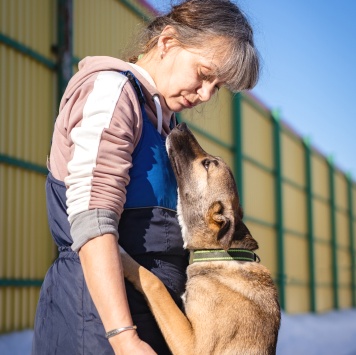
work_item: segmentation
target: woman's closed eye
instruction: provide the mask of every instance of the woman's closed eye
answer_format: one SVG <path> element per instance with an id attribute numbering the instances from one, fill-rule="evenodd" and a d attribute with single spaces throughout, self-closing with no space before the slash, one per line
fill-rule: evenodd
<path id="1" fill-rule="evenodd" d="M 202 71 L 201 71 L 199 72 L 198 73 L 199 79 L 202 81 L 208 81 L 210 82 L 214 80 L 214 76 L 208 73 L 206 73 Z"/>
<path id="2" fill-rule="evenodd" d="M 202 81 L 209 82 L 209 83 L 214 81 L 215 80 L 215 76 L 211 74 L 205 73 L 201 71 L 198 74 L 200 80 Z M 215 85 L 214 87 L 217 92 L 220 88 L 220 86 L 219 85 Z"/>
<path id="3" fill-rule="evenodd" d="M 205 74 L 201 73 L 199 75 L 200 80 L 205 81 L 210 81 L 212 80 L 212 76 L 210 75 Z"/>

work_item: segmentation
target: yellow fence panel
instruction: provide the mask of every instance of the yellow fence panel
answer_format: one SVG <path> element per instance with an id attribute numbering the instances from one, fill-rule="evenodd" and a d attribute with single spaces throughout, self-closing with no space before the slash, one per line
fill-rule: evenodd
<path id="1" fill-rule="evenodd" d="M 46 157 L 49 151 L 50 140 L 55 114 L 55 102 L 54 87 L 55 75 L 51 47 L 54 41 L 53 13 L 55 2 L 45 0 L 11 1 L 4 0 L 0 4 L 0 78 L 0 212 L 0 332 L 33 327 L 34 314 L 38 300 L 39 287 L 54 255 L 53 244 L 49 235 L 45 202 L 45 192 L 44 188 L 46 167 Z"/>
<path id="2" fill-rule="evenodd" d="M 1 218 L 0 229 L 1 236 L 0 261 L 0 280 L 7 280 L 11 286 L 5 289 L 0 287 L 0 314 L 0 332 L 33 326 L 33 315 L 38 299 L 38 289 L 22 285 L 32 281 L 41 282 L 55 254 L 53 244 L 49 234 L 45 204 L 45 192 L 44 188 L 45 176 L 37 173 L 24 171 L 20 168 L 8 166 L 2 166 L 0 170 L 1 189 L 0 193 L 2 197 L 0 201 Z"/>
<path id="3" fill-rule="evenodd" d="M 1 0 L 0 9 L 0 33 L 1 33 L 48 58 L 54 59 L 51 46 L 55 43 L 55 32 L 54 10 L 56 5 L 56 1 L 40 0 Z"/>
<path id="4" fill-rule="evenodd" d="M 275 212 L 274 189 L 274 180 L 272 175 L 249 162 L 244 162 L 244 189 L 245 187 L 244 196 L 244 208 L 246 215 L 250 216 L 254 219 L 256 219 L 265 223 L 274 224 L 275 222 Z"/>
<path id="5" fill-rule="evenodd" d="M 274 164 L 273 155 L 273 127 L 271 119 L 270 119 L 264 115 L 247 101 L 243 99 L 241 107 L 242 117 L 243 123 L 242 121 L 243 152 L 247 157 L 251 158 L 269 168 L 273 168 Z"/>
<path id="6" fill-rule="evenodd" d="M 285 235 L 285 248 L 286 252 L 285 256 L 286 262 L 285 269 L 287 285 L 286 286 L 286 293 L 287 297 L 286 308 L 289 313 L 307 312 L 310 308 L 309 297 L 310 290 L 309 289 L 309 271 L 308 248 L 308 244 L 306 239 L 288 234 Z"/>
<path id="7" fill-rule="evenodd" d="M 351 279 L 350 256 L 349 250 L 345 248 L 339 248 L 337 253 L 338 267 L 338 280 L 340 284 L 341 285 L 348 288 L 349 292 L 350 292 Z"/>
<path id="8" fill-rule="evenodd" d="M 332 287 L 330 286 L 319 286 L 317 290 L 317 295 L 316 299 L 317 307 L 317 311 L 321 313 L 326 312 L 333 308 L 333 296 Z"/>
<path id="9" fill-rule="evenodd" d="M 285 236 L 286 258 L 286 269 L 287 281 L 292 283 L 296 283 L 300 282 L 306 284 L 308 283 L 309 279 L 309 272 L 308 249 L 308 243 L 306 239 L 301 237 L 297 237 L 293 235 L 287 233 Z"/>
<path id="10" fill-rule="evenodd" d="M 32 328 L 35 315 L 36 306 L 38 301 L 39 293 L 39 287 L 28 287 L 24 288 L 20 287 L 7 287 L 5 288 L 0 288 L 0 318 L 1 320 L 0 333 L 23 329 Z"/>
<path id="11" fill-rule="evenodd" d="M 335 199 L 336 207 L 345 210 L 349 209 L 348 208 L 348 200 L 347 183 L 346 176 L 339 171 L 338 170 L 335 174 L 335 186 L 336 194 Z"/>
<path id="12" fill-rule="evenodd" d="M 339 304 L 339 308 L 348 308 L 352 307 L 352 285 L 351 262 L 351 256 L 349 247 L 338 247 L 337 254 L 337 259 L 338 263 L 337 274 L 339 286 L 338 290 Z"/>
<path id="13" fill-rule="evenodd" d="M 261 259 L 261 263 L 267 267 L 270 271 L 275 281 L 278 277 L 277 262 L 277 247 L 276 234 L 274 228 L 258 223 L 252 221 L 247 218 L 245 222 L 250 231 L 252 235 L 257 241 L 259 245 L 259 248 L 256 252 Z"/>
<path id="14" fill-rule="evenodd" d="M 303 187 L 305 186 L 305 154 L 303 144 L 301 140 L 284 129 L 282 136 L 282 152 L 283 150 L 282 159 L 283 173 L 283 177 Z"/>
<path id="15" fill-rule="evenodd" d="M 314 230 L 314 233 L 317 238 L 322 240 L 329 241 L 331 240 L 330 221 L 330 207 L 327 201 L 314 200 L 313 203 Z"/>
<path id="16" fill-rule="evenodd" d="M 332 280 L 332 264 L 331 247 L 329 243 L 322 242 L 318 242 L 315 244 L 316 258 L 315 256 L 316 270 L 316 280 L 317 284 L 324 285 L 322 284 L 327 284 L 331 286 Z"/>
<path id="17" fill-rule="evenodd" d="M 325 158 L 315 152 L 312 156 L 312 189 L 315 194 L 325 198 L 329 198 L 329 189 L 328 166 Z"/>
<path id="18" fill-rule="evenodd" d="M 339 307 L 341 309 L 348 309 L 350 308 L 352 304 L 352 300 L 350 291 L 349 287 L 345 287 L 341 286 L 339 290 L 339 300 L 340 298 Z"/>
<path id="19" fill-rule="evenodd" d="M 233 96 L 225 89 L 220 89 L 208 103 L 205 103 L 191 110 L 186 110 L 180 115 L 185 122 L 196 132 L 200 131 L 205 134 L 215 138 L 224 143 L 225 146 L 233 146 L 235 142 L 233 142 L 233 130 L 232 126 L 233 122 L 232 118 L 233 116 Z M 216 151 L 207 151 L 214 155 L 218 155 Z"/>
<path id="20" fill-rule="evenodd" d="M 331 244 L 324 242 L 317 242 L 315 245 L 316 285 L 317 283 L 316 294 L 316 302 L 317 308 L 315 309 L 319 312 L 324 312 L 333 308 L 334 302 L 333 298 L 332 277 L 332 263 Z"/>
<path id="21" fill-rule="evenodd" d="M 50 139 L 52 129 L 55 116 L 55 111 L 54 104 L 55 100 L 53 92 L 54 88 L 53 82 L 55 78 L 54 74 L 41 64 L 26 56 L 0 44 L 0 64 L 1 82 L 0 111 L 2 119 L 0 125 L 0 153 L 41 165 L 46 165 L 46 157 L 49 151 Z"/>
<path id="22" fill-rule="evenodd" d="M 129 47 L 134 47 L 131 42 L 135 39 L 135 35 L 144 23 L 144 19 L 125 5 L 124 3 L 117 0 L 75 0 L 74 3 L 74 36 L 73 40 L 74 44 L 74 55 L 80 58 L 88 56 L 101 55 L 111 56 L 121 58 L 122 51 L 130 49 Z"/>
<path id="23" fill-rule="evenodd" d="M 283 215 L 286 230 L 292 230 L 297 232 L 306 235 L 307 231 L 307 215 L 305 210 L 306 202 L 306 196 L 304 191 L 297 188 L 294 185 L 284 184 L 283 191 L 283 204 L 284 208 Z"/>
<path id="24" fill-rule="evenodd" d="M 287 305 L 288 313 L 292 314 L 301 313 L 305 313 L 309 311 L 310 310 L 309 295 L 309 289 L 307 286 L 301 285 L 293 285 L 293 284 L 287 286 L 286 291 L 287 301 Z"/>
<path id="25" fill-rule="evenodd" d="M 337 238 L 337 242 L 338 246 L 349 248 L 350 246 L 349 224 L 349 217 L 347 213 L 343 211 L 338 210 L 336 213 L 336 221 L 337 233 L 336 231 Z"/>

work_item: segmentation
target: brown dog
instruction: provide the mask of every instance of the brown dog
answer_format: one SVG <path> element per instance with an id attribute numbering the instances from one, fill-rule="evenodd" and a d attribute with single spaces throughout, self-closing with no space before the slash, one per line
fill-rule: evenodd
<path id="1" fill-rule="evenodd" d="M 204 355 L 208 354 L 225 355 L 254 355 L 275 354 L 280 320 L 280 310 L 276 288 L 268 270 L 257 262 L 258 258 L 254 252 L 259 247 L 242 220 L 243 217 L 235 182 L 230 169 L 221 159 L 207 154 L 200 146 L 184 123 L 177 126 L 167 138 L 167 151 L 178 182 L 178 214 L 185 247 L 190 250 L 193 262 L 187 269 L 187 278 L 186 291 L 183 296 L 185 315 L 176 305 L 160 280 L 147 270 L 137 264 L 130 256 L 123 252 L 122 257 L 125 275 L 139 291 L 144 294 L 171 351 L 176 355 Z"/>

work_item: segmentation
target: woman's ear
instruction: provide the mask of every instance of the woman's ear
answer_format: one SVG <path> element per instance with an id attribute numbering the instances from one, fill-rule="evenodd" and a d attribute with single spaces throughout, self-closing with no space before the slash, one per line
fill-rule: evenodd
<path id="1" fill-rule="evenodd" d="M 177 34 L 176 30 L 171 26 L 167 25 L 163 30 L 161 33 L 157 43 L 158 50 L 162 53 L 166 53 L 172 48 L 177 46 L 178 45 L 178 41 L 176 40 Z"/>

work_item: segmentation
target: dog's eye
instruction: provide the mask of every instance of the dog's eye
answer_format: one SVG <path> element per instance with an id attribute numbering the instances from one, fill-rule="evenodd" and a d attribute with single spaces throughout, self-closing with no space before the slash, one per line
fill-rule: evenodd
<path id="1" fill-rule="evenodd" d="M 202 164 L 207 171 L 209 169 L 210 161 L 211 160 L 206 159 L 202 161 Z"/>

